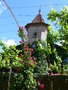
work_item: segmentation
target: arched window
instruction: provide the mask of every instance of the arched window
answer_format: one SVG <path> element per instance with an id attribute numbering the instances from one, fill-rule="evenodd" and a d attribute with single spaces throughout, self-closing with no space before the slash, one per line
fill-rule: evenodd
<path id="1" fill-rule="evenodd" d="M 35 37 L 37 37 L 37 33 L 35 31 L 34 36 Z"/>

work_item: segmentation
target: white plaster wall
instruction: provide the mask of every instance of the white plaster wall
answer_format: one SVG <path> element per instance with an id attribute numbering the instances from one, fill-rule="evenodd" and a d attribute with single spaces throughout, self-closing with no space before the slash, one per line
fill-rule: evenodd
<path id="1" fill-rule="evenodd" d="M 46 41 L 47 37 L 47 30 L 44 31 L 46 32 L 41 32 L 41 40 Z"/>
<path id="2" fill-rule="evenodd" d="M 47 34 L 47 30 L 46 27 L 42 26 L 30 26 L 32 27 L 28 28 L 28 37 L 29 41 L 28 39 L 29 43 L 33 43 L 36 39 L 35 37 L 34 39 L 34 35 L 35 31 L 37 34 L 37 38 L 40 40 L 42 40 L 46 41 Z"/>

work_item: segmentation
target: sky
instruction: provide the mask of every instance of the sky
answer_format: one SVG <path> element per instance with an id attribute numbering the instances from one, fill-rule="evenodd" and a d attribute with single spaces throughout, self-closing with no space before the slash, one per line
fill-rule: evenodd
<path id="1" fill-rule="evenodd" d="M 52 7 L 57 10 L 60 11 L 63 7 L 64 5 L 68 6 L 68 0 L 6 0 L 6 1 L 9 5 L 17 19 L 18 22 L 20 26 L 25 26 L 27 24 L 32 22 L 32 21 L 38 13 L 38 12 L 41 6 L 41 13 L 46 23 L 50 23 L 49 22 L 47 19 L 47 15 L 48 13 L 51 9 L 51 7 Z M 10 43 L 10 42 L 14 43 L 19 44 L 19 43 L 20 37 L 19 39 L 18 34 L 17 30 L 18 32 L 18 27 L 12 15 L 4 3 L 3 0 L 0 0 L 0 40 L 5 40 L 5 41 Z M 1 47 L 0 50 L 1 52 Z"/>

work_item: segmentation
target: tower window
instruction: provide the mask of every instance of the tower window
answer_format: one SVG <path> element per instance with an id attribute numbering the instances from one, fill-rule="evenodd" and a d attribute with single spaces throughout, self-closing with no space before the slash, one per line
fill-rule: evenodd
<path id="1" fill-rule="evenodd" d="M 34 34 L 34 37 L 38 36 L 37 35 L 36 31 Z"/>

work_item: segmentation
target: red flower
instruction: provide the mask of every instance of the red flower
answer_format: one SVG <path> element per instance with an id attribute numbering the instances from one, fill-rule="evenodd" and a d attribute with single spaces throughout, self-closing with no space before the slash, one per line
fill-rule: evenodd
<path id="1" fill-rule="evenodd" d="M 40 85 L 40 81 L 37 82 L 38 86 Z"/>
<path id="2" fill-rule="evenodd" d="M 28 51 L 28 48 L 25 48 L 25 51 Z"/>
<path id="3" fill-rule="evenodd" d="M 23 57 L 22 53 L 21 55 L 21 59 Z"/>
<path id="4" fill-rule="evenodd" d="M 33 55 L 33 59 L 35 62 L 35 57 Z"/>
<path id="5" fill-rule="evenodd" d="M 23 41 L 21 40 L 18 42 L 23 43 Z"/>
<path id="6" fill-rule="evenodd" d="M 23 59 L 22 62 L 23 64 Z"/>
<path id="7" fill-rule="evenodd" d="M 34 61 L 35 66 L 36 65 L 36 61 Z"/>
<path id="8" fill-rule="evenodd" d="M 30 48 L 30 51 L 33 52 L 33 50 L 34 49 Z"/>
<path id="9" fill-rule="evenodd" d="M 29 59 L 32 60 L 32 58 Z"/>
<path id="10" fill-rule="evenodd" d="M 29 62 L 29 65 L 31 65 L 31 62 Z"/>
<path id="11" fill-rule="evenodd" d="M 18 73 L 19 70 L 16 66 L 16 72 Z"/>
<path id="12" fill-rule="evenodd" d="M 26 41 L 26 44 L 28 44 L 28 41 Z"/>
<path id="13" fill-rule="evenodd" d="M 22 29 L 24 30 L 25 29 L 22 25 L 21 27 L 20 25 L 19 30 Z"/>
<path id="14" fill-rule="evenodd" d="M 18 59 L 20 57 L 18 54 Z"/>
<path id="15" fill-rule="evenodd" d="M 19 29 L 18 32 L 20 31 Z"/>
<path id="16" fill-rule="evenodd" d="M 25 30 L 25 27 L 23 25 L 22 29 Z"/>
<path id="17" fill-rule="evenodd" d="M 25 51 L 28 51 L 28 46 L 26 46 L 25 49 Z"/>
<path id="18" fill-rule="evenodd" d="M 19 30 L 22 28 L 20 25 Z"/>
<path id="19" fill-rule="evenodd" d="M 21 62 L 20 59 L 19 62 Z"/>
<path id="20" fill-rule="evenodd" d="M 25 47 L 28 48 L 28 46 Z"/>
<path id="21" fill-rule="evenodd" d="M 40 90 L 43 90 L 44 88 L 44 84 L 41 84 L 41 86 Z"/>
<path id="22" fill-rule="evenodd" d="M 30 57 L 32 53 L 31 52 L 30 50 Z"/>

